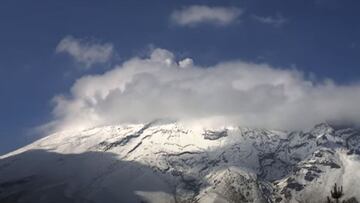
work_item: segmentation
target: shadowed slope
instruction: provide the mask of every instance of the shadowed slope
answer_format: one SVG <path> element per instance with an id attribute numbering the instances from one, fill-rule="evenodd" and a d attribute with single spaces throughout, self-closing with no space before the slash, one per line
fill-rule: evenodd
<path id="1" fill-rule="evenodd" d="M 168 184 L 164 182 L 148 167 L 135 162 L 125 161 L 120 161 L 115 154 L 102 152 L 87 152 L 79 154 L 62 154 L 41 150 L 32 150 L 0 160 L 0 202 L 32 202 L 40 203 L 57 202 L 61 203 L 66 202 L 138 202 L 145 198 L 140 198 L 141 194 L 155 193 L 172 202 L 171 190 Z"/>

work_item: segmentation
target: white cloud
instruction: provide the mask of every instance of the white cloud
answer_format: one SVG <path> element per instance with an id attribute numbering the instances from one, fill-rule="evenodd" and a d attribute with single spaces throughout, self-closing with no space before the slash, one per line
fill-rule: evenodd
<path id="1" fill-rule="evenodd" d="M 66 53 L 70 55 L 77 62 L 84 64 L 86 68 L 90 68 L 94 64 L 99 63 L 103 63 L 108 62 L 113 54 L 113 45 L 109 43 L 105 43 L 103 44 L 77 39 L 71 36 L 67 36 L 60 41 L 56 48 L 56 53 Z"/>
<path id="2" fill-rule="evenodd" d="M 253 16 L 254 19 L 261 23 L 268 24 L 278 27 L 279 27 L 288 22 L 289 20 L 283 17 L 283 16 L 279 14 L 274 17 L 270 16 L 266 17 L 254 15 Z"/>
<path id="3" fill-rule="evenodd" d="M 98 126 L 113 124 L 139 122 L 147 122 L 157 119 L 175 119 L 181 122 L 198 121 L 220 124 L 287 129 L 307 128 L 324 121 L 349 121 L 359 124 L 360 120 L 359 104 L 360 100 L 360 85 L 351 85 L 343 86 L 335 84 L 329 80 L 317 82 L 306 80 L 301 73 L 295 70 L 278 69 L 266 64 L 258 64 L 239 61 L 221 62 L 214 66 L 208 67 L 195 66 L 190 58 L 177 62 L 171 52 L 161 49 L 155 49 L 149 58 L 132 58 L 104 74 L 84 76 L 77 80 L 71 89 L 69 96 L 58 95 L 54 98 L 55 108 L 53 112 L 55 117 L 54 125 L 57 130 L 68 129 L 83 129 Z"/>
<path id="4" fill-rule="evenodd" d="M 209 23 L 217 25 L 227 25 L 236 21 L 243 12 L 241 9 L 234 7 L 213 7 L 197 5 L 193 5 L 182 9 L 174 11 L 171 16 L 171 20 L 177 24 L 181 26 L 195 26 L 199 24 L 205 23 Z"/>
<path id="5" fill-rule="evenodd" d="M 179 67 L 183 68 L 192 67 L 193 65 L 193 60 L 190 58 L 186 58 L 180 61 L 179 62 Z"/>

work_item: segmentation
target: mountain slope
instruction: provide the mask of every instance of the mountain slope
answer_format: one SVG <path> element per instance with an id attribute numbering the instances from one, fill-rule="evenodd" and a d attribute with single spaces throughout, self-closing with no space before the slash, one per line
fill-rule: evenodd
<path id="1" fill-rule="evenodd" d="M 233 127 L 218 129 L 189 128 L 177 123 L 162 124 L 154 122 L 146 124 L 109 126 L 77 132 L 61 132 L 46 137 L 18 150 L 1 157 L 0 164 L 0 202 L 205 202 L 319 202 L 326 198 L 334 181 L 343 185 L 347 198 L 352 197 L 360 198 L 355 189 L 359 186 L 360 178 L 356 171 L 360 168 L 359 154 L 360 150 L 360 134 L 358 130 L 350 128 L 335 129 L 327 124 L 318 125 L 308 132 L 291 132 Z"/>

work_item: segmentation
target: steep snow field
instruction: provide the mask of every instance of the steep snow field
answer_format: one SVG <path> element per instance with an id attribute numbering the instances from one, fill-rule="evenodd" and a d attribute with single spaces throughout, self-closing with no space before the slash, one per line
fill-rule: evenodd
<path id="1" fill-rule="evenodd" d="M 360 148 L 360 134 L 358 130 L 350 128 L 334 128 L 326 124 L 318 125 L 308 132 L 287 132 L 271 130 L 234 127 L 226 127 L 219 129 L 207 129 L 184 126 L 178 123 L 159 123 L 155 122 L 146 124 L 109 126 L 91 129 L 79 132 L 73 131 L 56 133 L 13 152 L 0 157 L 0 202 L 116 202 L 260 202 L 321 202 L 328 196 L 332 185 L 336 182 L 344 187 L 346 198 L 355 197 L 360 200 L 358 190 L 360 183 L 360 162 L 359 158 Z"/>

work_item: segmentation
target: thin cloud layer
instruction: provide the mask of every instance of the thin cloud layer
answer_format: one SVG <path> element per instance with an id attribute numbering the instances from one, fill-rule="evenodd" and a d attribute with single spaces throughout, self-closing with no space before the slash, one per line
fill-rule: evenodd
<path id="1" fill-rule="evenodd" d="M 155 49 L 148 58 L 142 58 L 134 57 L 104 74 L 84 76 L 76 81 L 68 95 L 59 95 L 54 98 L 55 107 L 53 112 L 55 120 L 52 124 L 56 130 L 83 129 L 105 125 L 127 123 L 140 123 L 152 121 L 158 119 L 173 119 L 184 123 L 189 122 L 215 125 L 213 126 L 233 125 L 282 129 L 294 129 L 307 128 L 324 121 L 335 121 L 360 123 L 360 113 L 358 104 L 360 103 L 360 85 L 339 86 L 328 80 L 321 82 L 315 82 L 305 79 L 302 74 L 295 70 L 278 69 L 266 64 L 257 64 L 240 61 L 220 62 L 216 66 L 206 67 L 195 66 L 192 59 L 175 60 L 174 54 L 164 49 Z"/>
<path id="2" fill-rule="evenodd" d="M 113 45 L 109 43 L 105 43 L 103 44 L 77 39 L 71 36 L 67 36 L 60 41 L 56 48 L 56 53 L 65 53 L 71 56 L 76 62 L 84 64 L 86 66 L 83 68 L 89 68 L 93 65 L 99 63 L 103 63 L 108 62 L 113 54 Z"/>
<path id="3" fill-rule="evenodd" d="M 261 23 L 272 25 L 276 27 L 279 27 L 288 22 L 288 19 L 284 18 L 282 15 L 278 15 L 274 17 L 270 16 L 265 17 L 261 16 L 253 15 L 253 18 L 257 21 Z"/>
<path id="4" fill-rule="evenodd" d="M 181 26 L 194 26 L 205 23 L 209 24 L 220 25 L 228 25 L 236 21 L 243 12 L 241 9 L 234 7 L 213 7 L 197 5 L 193 5 L 182 9 L 174 11 L 171 16 L 171 20 L 175 23 Z"/>

